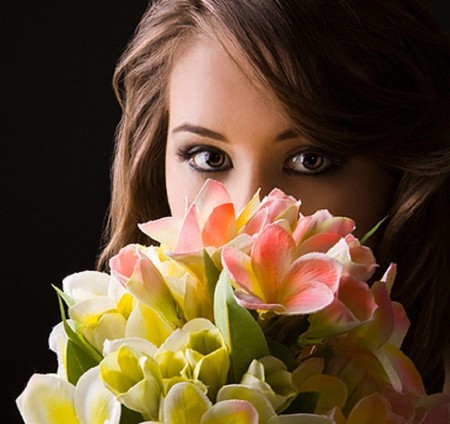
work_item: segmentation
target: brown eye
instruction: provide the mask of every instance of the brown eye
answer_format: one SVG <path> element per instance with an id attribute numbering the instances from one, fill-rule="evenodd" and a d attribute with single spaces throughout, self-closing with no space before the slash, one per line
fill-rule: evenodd
<path id="1" fill-rule="evenodd" d="M 290 156 L 286 161 L 284 165 L 284 169 L 290 173 L 301 174 L 311 174 L 309 175 L 319 174 L 327 170 L 335 164 L 332 159 L 328 157 L 323 153 L 319 151 L 307 151 L 305 152 L 298 152 Z"/>
<path id="2" fill-rule="evenodd" d="M 213 150 L 199 150 L 190 153 L 189 164 L 195 169 L 202 172 L 207 172 L 222 171 L 231 168 L 231 162 L 228 156 L 224 153 L 219 151 Z"/>

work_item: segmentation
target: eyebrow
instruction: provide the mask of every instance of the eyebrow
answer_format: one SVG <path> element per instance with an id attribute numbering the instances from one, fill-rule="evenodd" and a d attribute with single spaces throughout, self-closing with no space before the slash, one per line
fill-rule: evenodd
<path id="1" fill-rule="evenodd" d="M 215 139 L 221 141 L 228 142 L 227 138 L 223 135 L 219 133 L 204 127 L 190 124 L 188 123 L 184 123 L 177 127 L 172 130 L 172 133 L 184 132 L 188 132 L 204 137 Z"/>
<path id="2" fill-rule="evenodd" d="M 173 133 L 184 132 L 189 132 L 200 136 L 214 139 L 219 141 L 228 142 L 229 140 L 222 134 L 207 128 L 200 126 L 187 123 L 184 123 L 174 128 L 171 132 Z M 299 137 L 298 131 L 292 128 L 287 129 L 282 131 L 275 136 L 275 141 L 281 141 L 295 138 Z"/>

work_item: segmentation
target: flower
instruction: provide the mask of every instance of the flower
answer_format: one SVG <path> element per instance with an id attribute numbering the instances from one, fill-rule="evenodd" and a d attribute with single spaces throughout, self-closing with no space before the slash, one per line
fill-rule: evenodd
<path id="1" fill-rule="evenodd" d="M 142 229 L 162 244 L 158 246 L 127 245 L 111 261 L 111 274 L 88 271 L 67 276 L 60 291 L 62 322 L 52 330 L 48 344 L 58 357 L 58 374 L 34 375 L 16 402 L 26 423 L 155 423 L 332 424 L 380 423 L 431 424 L 449 421 L 450 397 L 444 394 L 426 395 L 420 375 L 412 362 L 400 349 L 410 324 L 402 305 L 391 300 L 390 292 L 395 280 L 396 266 L 391 264 L 381 280 L 367 285 L 377 266 L 374 255 L 351 234 L 356 224 L 349 218 L 333 216 L 324 209 L 306 217 L 300 213 L 301 202 L 277 189 L 260 201 L 258 192 L 237 216 L 229 195 L 221 183 L 208 180 L 181 221 L 169 217 L 143 224 Z M 67 319 L 63 303 L 69 308 Z"/>
<path id="2" fill-rule="evenodd" d="M 253 235 L 260 233 L 266 227 L 270 224 L 283 222 L 290 230 L 294 228 L 298 220 L 301 201 L 297 200 L 291 196 L 289 196 L 275 187 L 259 204 L 255 198 L 249 203 L 249 207 L 244 209 L 238 220 L 238 228 L 244 227 L 242 231 L 248 234 Z M 254 213 L 249 220 L 247 210 L 252 210 Z M 244 217 L 249 221 L 245 223 Z"/>
<path id="3" fill-rule="evenodd" d="M 23 418 L 27 423 L 66 424 L 77 424 L 81 423 L 100 424 L 107 422 L 111 424 L 119 424 L 121 413 L 120 404 L 110 392 L 104 387 L 100 378 L 99 368 L 97 367 L 86 372 L 80 379 L 76 387 L 57 375 L 51 374 L 44 375 L 36 374 L 31 377 L 24 391 L 17 400 L 18 407 Z"/>
<path id="4" fill-rule="evenodd" d="M 177 353 L 180 352 L 185 359 L 189 367 L 189 373 L 184 372 L 185 375 L 190 375 L 193 381 L 200 381 L 209 388 L 207 392 L 209 398 L 213 400 L 215 399 L 218 389 L 226 383 L 227 376 L 230 364 L 229 355 L 228 351 L 222 336 L 218 329 L 209 321 L 201 318 L 197 318 L 190 321 L 183 326 L 183 328 L 176 330 L 159 349 L 156 355 L 156 359 L 160 361 L 167 358 L 167 352 Z"/>
<path id="5" fill-rule="evenodd" d="M 165 282 L 161 274 L 149 257 L 144 254 L 142 246 L 132 244 L 121 249 L 118 254 L 111 258 L 110 263 L 111 273 L 112 277 L 117 279 L 132 294 L 143 304 L 161 313 L 170 323 L 178 320 L 175 303 Z"/>
<path id="6" fill-rule="evenodd" d="M 185 253 L 201 251 L 205 246 L 219 247 L 232 240 L 237 234 L 237 229 L 234 206 L 228 193 L 223 185 L 213 180 L 208 179 L 188 209 L 185 217 L 182 222 L 176 218 L 170 217 L 164 218 L 139 225 L 140 229 L 146 234 L 169 248 L 175 253 Z"/>
<path id="7" fill-rule="evenodd" d="M 120 291 L 113 289 L 114 283 L 112 283 L 109 275 L 102 273 L 89 271 L 72 274 L 63 280 L 63 290 L 70 300 L 70 305 L 68 312 L 74 323 L 77 323 L 77 329 L 92 345 L 98 352 L 102 351 L 104 341 L 108 339 L 120 338 L 124 336 L 128 316 L 130 309 L 131 296 L 124 291 Z"/>
<path id="8" fill-rule="evenodd" d="M 163 390 L 163 385 L 162 376 L 158 364 L 153 358 L 138 351 L 126 344 L 122 344 L 119 349 L 108 354 L 100 364 L 100 371 L 101 377 L 106 387 L 122 404 L 135 411 L 140 412 L 145 419 L 158 419 L 160 397 Z"/>
<path id="9" fill-rule="evenodd" d="M 324 308 L 333 301 L 334 295 L 338 288 L 342 270 L 342 265 L 337 261 L 323 254 L 313 253 L 297 257 L 294 239 L 285 229 L 276 224 L 269 224 L 256 239 L 250 257 L 237 249 L 229 248 L 224 248 L 222 256 L 224 265 L 229 272 L 236 288 L 235 293 L 238 303 L 248 309 L 271 310 L 279 314 L 295 315 L 312 313 Z"/>

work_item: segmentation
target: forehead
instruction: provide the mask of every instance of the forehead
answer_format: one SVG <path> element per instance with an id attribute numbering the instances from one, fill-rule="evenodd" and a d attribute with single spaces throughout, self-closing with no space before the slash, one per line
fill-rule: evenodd
<path id="1" fill-rule="evenodd" d="M 205 124 L 227 125 L 231 122 L 237 124 L 239 120 L 254 121 L 260 125 L 272 125 L 278 127 L 288 125 L 289 120 L 282 106 L 271 89 L 262 85 L 248 62 L 234 49 L 229 49 L 214 39 L 205 37 L 195 37 L 184 43 L 175 55 L 169 81 L 169 112 L 170 119 L 185 120 L 201 120 L 203 124 L 211 118 L 214 122 Z"/>

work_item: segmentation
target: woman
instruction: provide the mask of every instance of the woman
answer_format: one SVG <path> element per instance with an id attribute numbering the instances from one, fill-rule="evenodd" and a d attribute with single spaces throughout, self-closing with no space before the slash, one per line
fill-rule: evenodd
<path id="1" fill-rule="evenodd" d="M 413 0 L 332 1 L 320 0 L 160 0 L 145 14 L 134 38 L 118 65 L 114 84 L 124 112 L 119 130 L 114 167 L 108 242 L 100 261 L 102 265 L 121 247 L 130 242 L 149 243 L 136 224 L 168 214 L 182 215 L 185 195 L 191 199 L 206 177 L 223 181 L 238 205 L 243 205 L 259 186 L 264 194 L 275 186 L 301 199 L 304 214 L 326 207 L 334 214 L 355 218 L 359 237 L 388 214 L 388 220 L 372 242 L 382 270 L 390 260 L 398 264 L 399 271 L 393 297 L 404 303 L 412 324 L 405 343 L 405 352 L 413 359 L 422 374 L 429 394 L 442 389 L 444 349 L 448 342 L 448 325 L 450 298 L 449 230 L 450 112 L 450 45 L 422 4 Z"/>

